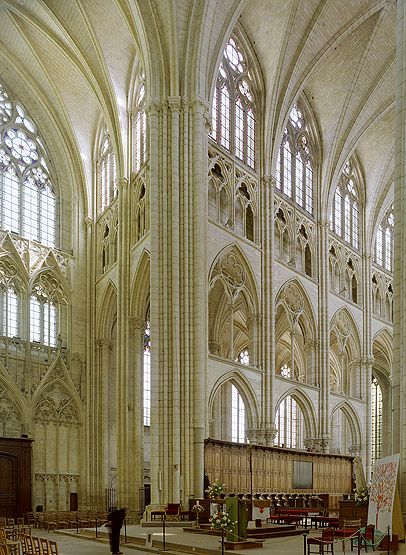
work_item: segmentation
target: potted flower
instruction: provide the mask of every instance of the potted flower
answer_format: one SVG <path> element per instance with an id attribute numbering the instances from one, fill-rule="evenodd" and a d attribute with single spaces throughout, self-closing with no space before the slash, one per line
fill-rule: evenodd
<path id="1" fill-rule="evenodd" d="M 196 528 L 200 528 L 199 521 L 199 515 L 204 509 L 205 508 L 201 505 L 200 504 L 198 500 L 195 505 L 192 507 L 192 511 L 196 513 L 195 529 Z"/>
<path id="2" fill-rule="evenodd" d="M 369 502 L 370 491 L 370 487 L 368 486 L 362 486 L 357 489 L 354 490 L 355 494 L 354 498 L 355 496 L 356 505 L 359 506 L 363 505 Z"/>
<path id="3" fill-rule="evenodd" d="M 221 493 L 223 493 L 224 487 L 219 480 L 216 480 L 213 485 L 210 486 L 205 490 L 208 495 L 209 499 L 218 499 Z"/>
<path id="4" fill-rule="evenodd" d="M 211 516 L 209 520 L 211 529 L 220 529 L 222 538 L 221 541 L 222 554 L 224 554 L 224 533 L 232 533 L 233 527 L 236 523 L 231 521 L 229 514 L 226 508 L 219 508 L 216 513 Z"/>

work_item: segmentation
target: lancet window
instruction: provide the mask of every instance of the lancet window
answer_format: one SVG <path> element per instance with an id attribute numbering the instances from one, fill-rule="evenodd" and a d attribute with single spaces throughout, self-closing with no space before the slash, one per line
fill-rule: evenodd
<path id="1" fill-rule="evenodd" d="M 144 343 L 143 366 L 143 404 L 144 422 L 144 426 L 150 426 L 151 404 L 151 353 L 150 330 L 150 323 L 148 320 L 147 323 L 144 335 Z"/>
<path id="2" fill-rule="evenodd" d="M 275 445 L 288 448 L 299 448 L 302 444 L 302 413 L 295 399 L 291 396 L 287 396 L 279 405 L 276 416 L 276 422 L 277 434 L 275 438 Z"/>
<path id="3" fill-rule="evenodd" d="M 117 187 L 116 162 L 113 147 L 109 136 L 106 131 L 103 138 L 99 155 L 98 166 L 98 184 L 99 196 L 98 203 L 99 209 L 102 213 L 107 208 L 117 195 Z"/>
<path id="4" fill-rule="evenodd" d="M 252 77 L 248 67 L 247 61 L 235 38 L 231 37 L 225 48 L 219 70 L 212 103 L 212 125 L 211 138 L 224 148 L 235 155 L 235 157 L 253 169 L 255 169 L 256 115 L 253 88 Z"/>
<path id="5" fill-rule="evenodd" d="M 276 187 L 299 206 L 305 210 L 310 214 L 313 214 L 313 193 L 314 189 L 313 162 L 313 153 L 312 142 L 310 136 L 310 130 L 303 111 L 298 105 L 294 105 L 290 113 L 283 137 L 278 155 L 276 170 Z"/>
<path id="6" fill-rule="evenodd" d="M 232 441 L 235 442 L 246 443 L 246 430 L 245 421 L 246 417 L 245 406 L 243 400 L 236 387 L 232 384 Z"/>
<path id="7" fill-rule="evenodd" d="M 372 461 L 381 458 L 382 454 L 382 392 L 379 384 L 375 377 L 373 377 L 371 385 L 371 432 L 372 438 L 371 437 L 372 449 Z"/>
<path id="8" fill-rule="evenodd" d="M 56 239 L 56 202 L 54 188 L 49 173 L 46 150 L 35 125 L 21 104 L 12 102 L 4 88 L 0 83 L 0 227 L 30 239 L 38 241 L 48 246 L 55 247 Z"/>
<path id="9" fill-rule="evenodd" d="M 145 74 L 141 73 L 139 80 L 135 103 L 134 124 L 134 168 L 137 173 L 146 161 L 147 143 L 146 115 L 145 108 L 145 99 L 146 95 L 145 86 Z"/>
<path id="10" fill-rule="evenodd" d="M 331 229 L 346 242 L 356 249 L 359 249 L 359 205 L 360 207 L 357 179 L 350 160 L 345 165 L 335 192 L 331 210 L 330 221 Z"/>
<path id="11" fill-rule="evenodd" d="M 33 285 L 30 300 L 30 308 L 29 312 L 30 326 L 30 341 L 53 347 L 61 346 L 66 326 L 66 301 L 56 278 L 43 273 Z"/>
<path id="12" fill-rule="evenodd" d="M 393 271 L 393 255 L 394 233 L 394 207 L 392 206 L 387 212 L 378 228 L 376 237 L 375 248 L 375 263 L 385 269 L 391 272 Z"/>

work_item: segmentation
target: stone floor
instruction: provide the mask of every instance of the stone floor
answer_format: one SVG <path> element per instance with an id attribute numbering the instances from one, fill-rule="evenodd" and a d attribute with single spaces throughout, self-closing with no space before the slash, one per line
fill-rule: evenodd
<path id="1" fill-rule="evenodd" d="M 84 531 L 86 536 L 78 535 L 73 531 L 68 531 L 48 533 L 38 530 L 33 530 L 33 534 L 57 540 L 59 548 L 59 555 L 110 555 L 107 534 L 103 533 L 103 538 L 95 539 L 95 529 Z M 166 532 L 166 554 L 171 555 L 185 554 L 214 555 L 220 551 L 219 538 L 215 536 L 205 535 L 197 535 L 185 532 L 180 528 L 168 528 Z M 156 527 L 152 528 L 137 526 L 128 526 L 127 531 L 128 538 L 132 537 L 142 541 L 142 545 L 121 542 L 120 548 L 124 555 L 155 553 L 161 552 L 162 530 Z M 240 553 L 248 555 L 303 555 L 303 535 L 289 538 L 277 538 L 265 541 L 263 549 L 252 549 L 235 552 L 228 551 L 225 553 Z M 153 533 L 153 549 L 144 548 L 147 533 Z M 334 554 L 342 554 L 342 542 L 340 541 L 334 544 Z M 400 544 L 398 555 L 406 555 L 406 544 Z M 378 553 L 385 555 L 386 551 L 379 551 L 373 552 L 368 549 L 368 553 Z M 350 546 L 347 542 L 346 553 L 351 555 Z M 357 553 L 355 548 L 353 554 Z"/>

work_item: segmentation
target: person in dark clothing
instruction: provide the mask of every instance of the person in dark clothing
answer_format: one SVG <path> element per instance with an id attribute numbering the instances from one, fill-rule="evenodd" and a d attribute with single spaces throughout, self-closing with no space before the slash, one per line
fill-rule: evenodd
<path id="1" fill-rule="evenodd" d="M 109 511 L 108 518 L 108 522 L 104 525 L 110 528 L 109 538 L 110 540 L 111 554 L 120 554 L 122 553 L 119 548 L 120 538 L 120 531 L 122 527 L 126 512 L 126 509 L 119 509 L 112 507 Z"/>

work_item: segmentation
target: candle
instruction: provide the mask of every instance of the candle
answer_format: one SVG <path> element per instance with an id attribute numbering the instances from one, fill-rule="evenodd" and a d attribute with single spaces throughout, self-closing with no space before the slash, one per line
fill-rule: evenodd
<path id="1" fill-rule="evenodd" d="M 196 505 L 199 505 L 199 500 L 196 500 Z"/>

